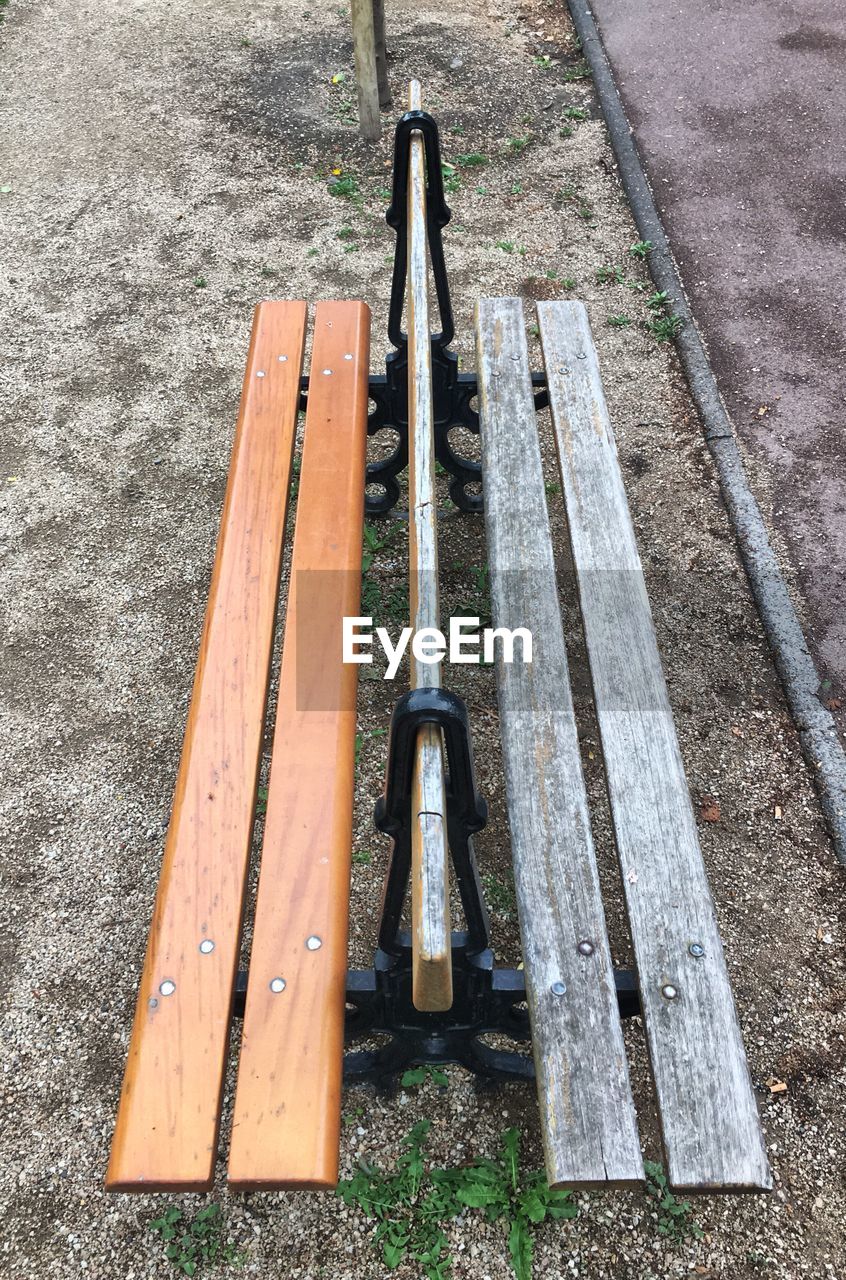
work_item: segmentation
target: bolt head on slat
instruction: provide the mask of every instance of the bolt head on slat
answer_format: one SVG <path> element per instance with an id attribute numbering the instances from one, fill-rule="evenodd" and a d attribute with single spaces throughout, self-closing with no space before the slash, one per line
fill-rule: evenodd
<path id="1" fill-rule="evenodd" d="M 556 996 L 563 996 L 566 992 L 566 985 L 563 981 L 559 980 L 552 983 L 550 990 Z"/>
<path id="2" fill-rule="evenodd" d="M 271 990 L 275 995 L 285 990 L 286 982 L 284 978 L 280 977 L 273 978 L 269 985 Z"/>

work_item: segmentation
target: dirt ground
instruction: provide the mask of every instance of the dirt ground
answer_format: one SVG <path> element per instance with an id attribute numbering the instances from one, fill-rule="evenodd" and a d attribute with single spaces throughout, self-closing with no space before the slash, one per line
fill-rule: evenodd
<path id="1" fill-rule="evenodd" d="M 2 1252 L 8 1276 L 164 1277 L 175 1273 L 148 1224 L 168 1207 L 196 1208 L 178 1197 L 107 1198 L 102 1184 L 202 620 L 253 304 L 262 297 L 364 297 L 373 307 L 376 357 L 385 333 L 392 238 L 383 222 L 391 133 L 372 151 L 359 143 L 351 109 L 351 53 L 346 10 L 261 0 L 245 8 L 228 0 L 139 0 L 127 5 L 12 0 L 0 32 L 0 250 L 4 352 L 0 375 L 2 433 L 2 816 Z M 477 294 L 513 294 L 534 297 L 581 296 L 590 309 L 694 802 L 709 818 L 700 829 L 776 1180 L 771 1197 L 698 1199 L 692 1209 L 703 1236 L 673 1241 L 660 1233 L 654 1202 L 641 1193 L 579 1195 L 580 1216 L 536 1230 L 535 1276 L 645 1280 L 673 1277 L 836 1277 L 846 1272 L 842 1103 L 846 1071 L 843 884 L 745 582 L 705 447 L 671 348 L 647 331 L 646 270 L 628 251 L 636 237 L 561 5 L 463 0 L 451 7 L 396 0 L 388 3 L 394 92 L 415 74 L 442 125 L 455 219 L 445 234 L 462 357 L 472 361 L 471 312 Z M 540 1165 L 536 1107 L 524 1086 L 481 1094 L 458 1068 L 443 1089 L 430 1082 L 386 1100 L 347 1090 L 341 1165 L 348 1175 L 362 1156 L 388 1169 L 414 1121 L 431 1119 L 430 1158 L 442 1166 L 492 1152 L 503 1127 L 519 1125 L 528 1167 Z M 388 1274 L 361 1213 L 330 1194 L 227 1196 L 222 1168 L 214 1196 L 242 1260 L 206 1274 L 375 1280 Z M 454 685 L 470 704 L 481 786 L 492 812 L 476 849 L 491 896 L 498 960 L 518 959 L 492 675 L 464 670 Z M 386 716 L 399 688 L 362 682 L 351 953 L 354 963 L 369 962 L 386 848 L 369 821 L 383 772 Z M 576 617 L 564 593 L 615 958 L 628 958 Z M 441 552 L 448 598 L 483 602 L 483 524 L 443 505 Z M 504 1230 L 470 1210 L 448 1227 L 456 1277 L 501 1280 L 510 1275 Z M 389 615 L 404 568 L 403 530 L 398 524 L 367 578 Z M 659 1158 L 641 1028 L 626 1028 L 647 1156 Z M 556 534 L 563 561 L 564 533 L 548 435 L 542 429 Z M 351 198 L 330 194 L 332 169 L 356 180 Z M 599 283 L 600 267 L 621 267 L 622 282 Z"/>

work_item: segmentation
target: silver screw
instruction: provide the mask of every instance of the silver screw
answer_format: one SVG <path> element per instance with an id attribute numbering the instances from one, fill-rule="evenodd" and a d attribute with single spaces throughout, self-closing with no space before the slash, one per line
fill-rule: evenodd
<path id="1" fill-rule="evenodd" d="M 287 362 L 288 360 L 288 356 L 284 354 L 278 356 L 278 361 L 281 362 Z"/>
<path id="2" fill-rule="evenodd" d="M 662 994 L 666 999 L 671 1000 L 676 999 L 678 995 L 678 991 L 676 987 L 671 984 L 665 984 L 662 988 Z"/>
<path id="3" fill-rule="evenodd" d="M 332 371 L 332 370 L 327 368 L 322 371 L 325 376 L 331 375 Z"/>
<path id="4" fill-rule="evenodd" d="M 306 946 L 308 950 L 313 951 L 320 949 L 322 942 L 321 938 L 315 935 L 312 935 L 306 939 Z"/>
<path id="5" fill-rule="evenodd" d="M 351 353 L 346 353 L 343 358 L 347 361 L 351 361 L 353 358 L 353 354 Z"/>
<path id="6" fill-rule="evenodd" d="M 164 980 L 160 985 L 159 990 L 161 995 L 166 997 L 172 995 L 176 989 L 175 983 L 171 980 Z"/>
<path id="7" fill-rule="evenodd" d="M 563 981 L 559 980 L 552 983 L 550 988 L 552 993 L 557 996 L 563 996 L 566 992 L 566 985 Z"/>
<path id="8" fill-rule="evenodd" d="M 265 371 L 257 371 L 256 376 L 259 378 L 264 378 L 266 375 Z"/>
<path id="9" fill-rule="evenodd" d="M 276 977 L 270 981 L 270 989 L 275 995 L 285 990 L 286 982 L 284 978 L 280 977 Z"/>
<path id="10" fill-rule="evenodd" d="M 593 954 L 595 947 L 588 939 L 578 942 L 578 952 L 584 956 L 589 956 Z"/>
<path id="11" fill-rule="evenodd" d="M 155 997 L 151 997 L 148 1002 L 148 1004 L 151 1009 L 155 1009 L 158 1005 L 158 1001 Z"/>
<path id="12" fill-rule="evenodd" d="M 691 956 L 698 958 L 703 957 L 705 953 L 705 949 L 702 944 L 695 942 L 690 944 L 688 949 Z"/>
<path id="13" fill-rule="evenodd" d="M 215 944 L 213 940 L 209 939 L 203 939 L 199 945 L 200 952 L 205 955 L 209 954 L 215 949 Z"/>

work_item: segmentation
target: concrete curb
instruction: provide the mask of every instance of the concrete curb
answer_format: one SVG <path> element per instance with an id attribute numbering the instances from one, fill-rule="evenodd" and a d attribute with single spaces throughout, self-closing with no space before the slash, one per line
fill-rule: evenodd
<path id="1" fill-rule="evenodd" d="M 804 756 L 815 778 L 823 811 L 838 859 L 846 866 L 846 757 L 833 718 L 818 699 L 820 679 L 770 542 L 762 514 L 749 486 L 731 422 L 725 408 L 701 337 L 695 323 L 656 207 L 595 22 L 587 0 L 566 0 L 593 78 L 621 177 L 641 238 L 653 242 L 648 264 L 657 288 L 666 292 L 674 313 L 686 321 L 675 341 L 718 473 L 720 485 L 754 597 L 800 738 Z"/>

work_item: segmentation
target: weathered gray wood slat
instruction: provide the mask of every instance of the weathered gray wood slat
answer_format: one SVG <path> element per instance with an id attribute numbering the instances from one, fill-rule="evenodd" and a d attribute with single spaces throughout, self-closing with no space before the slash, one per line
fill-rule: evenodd
<path id="1" fill-rule="evenodd" d="M 521 304 L 517 299 L 484 299 L 478 303 L 476 336 L 479 377 L 483 480 L 494 620 L 497 627 L 528 627 L 533 637 L 533 662 L 497 665 L 502 740 L 514 866 L 547 1173 L 551 1184 L 559 1186 L 631 1185 L 643 1180 L 643 1168 L 619 1016 L 573 712 Z"/>
<path id="2" fill-rule="evenodd" d="M 409 460 L 409 555 L 411 623 L 415 631 L 439 627 L 437 528 L 427 240 L 426 231 L 425 160 L 422 134 L 412 134 L 409 170 L 408 207 Z M 452 984 L 445 776 L 441 732 L 435 725 L 424 725 L 417 734 L 413 780 L 412 882 L 413 1003 L 422 1011 L 442 1011 L 452 1007 Z M 412 657 L 412 688 L 437 686 L 440 682 L 440 665 L 420 663 Z M 409 109 L 422 108 L 421 84 L 412 80 L 409 89 Z"/>
<path id="3" fill-rule="evenodd" d="M 671 1185 L 685 1190 L 753 1190 L 770 1187 L 770 1173 L 687 784 L 678 745 L 648 599 L 586 312 L 581 302 L 545 302 L 538 309 L 553 420 L 620 865 L 633 942 Z"/>

